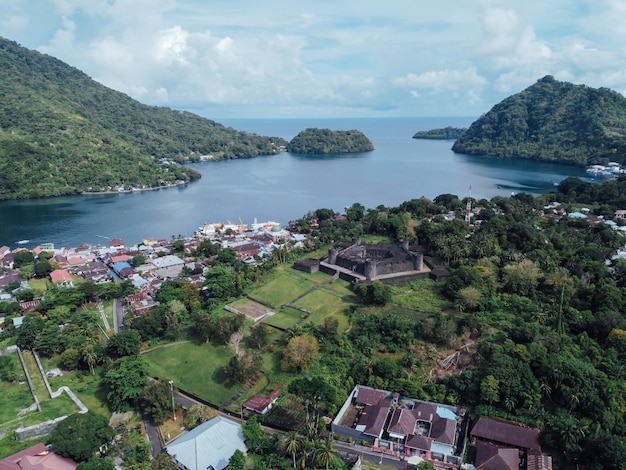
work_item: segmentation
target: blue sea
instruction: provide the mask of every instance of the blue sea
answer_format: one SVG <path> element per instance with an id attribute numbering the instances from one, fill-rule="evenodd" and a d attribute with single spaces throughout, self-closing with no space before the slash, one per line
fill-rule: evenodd
<path id="1" fill-rule="evenodd" d="M 464 198 L 470 191 L 474 200 L 519 192 L 538 194 L 550 191 L 563 179 L 569 176 L 587 177 L 581 168 L 522 160 L 504 160 L 455 154 L 451 151 L 452 141 L 417 140 L 412 138 L 416 131 L 449 126 L 468 127 L 474 118 L 363 118 L 358 119 L 226 119 L 217 121 L 231 127 L 268 136 L 279 136 L 289 140 L 302 130 L 313 127 L 341 130 L 359 129 L 373 142 L 375 150 L 367 153 L 327 156 L 305 156 L 286 153 L 255 158 L 192 164 L 203 175 L 200 180 L 182 187 L 128 194 L 74 196 L 33 200 L 0 202 L 0 244 L 16 248 L 16 241 L 29 240 L 26 247 L 48 242 L 61 246 L 76 246 L 83 243 L 104 244 L 111 238 L 121 238 L 129 245 L 138 243 L 147 238 L 167 238 L 179 235 L 190 235 L 203 223 L 232 221 L 236 223 L 271 220 L 285 223 L 318 208 L 330 208 L 340 212 L 357 201 L 369 209 L 380 205 L 395 206 L 407 200 L 423 196 L 431 198 L 448 192 Z"/>

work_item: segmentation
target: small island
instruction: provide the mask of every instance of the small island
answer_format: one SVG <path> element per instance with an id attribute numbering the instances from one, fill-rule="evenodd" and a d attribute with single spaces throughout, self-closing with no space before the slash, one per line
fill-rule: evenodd
<path id="1" fill-rule="evenodd" d="M 467 130 L 467 128 L 462 128 L 447 126 L 448 127 L 421 131 L 416 132 L 413 136 L 414 139 L 439 140 L 455 140 L 459 138 L 463 132 Z"/>
<path id="2" fill-rule="evenodd" d="M 309 128 L 296 135 L 287 146 L 287 151 L 294 153 L 315 155 L 316 154 L 340 154 L 366 152 L 374 150 L 372 142 L 361 132 L 357 130 L 339 131 L 334 131 L 329 129 Z"/>

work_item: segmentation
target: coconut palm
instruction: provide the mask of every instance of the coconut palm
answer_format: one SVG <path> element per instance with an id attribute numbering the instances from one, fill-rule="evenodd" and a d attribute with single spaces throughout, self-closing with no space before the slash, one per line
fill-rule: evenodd
<path id="1" fill-rule="evenodd" d="M 285 445 L 286 443 L 285 450 L 285 454 L 292 456 L 293 464 L 294 468 L 296 468 L 296 455 L 300 449 L 300 445 L 299 438 L 297 432 L 290 432 L 286 438 Z"/>
<path id="2" fill-rule="evenodd" d="M 98 359 L 98 355 L 94 348 L 94 344 L 89 344 L 83 349 L 82 354 L 83 359 L 88 365 L 92 374 L 95 375 L 94 366 Z"/>
<path id="3" fill-rule="evenodd" d="M 317 446 L 316 455 L 317 453 L 317 461 L 327 470 L 335 467 L 339 458 L 333 444 L 334 444 L 332 437 L 328 436 L 324 441 L 318 441 Z"/>

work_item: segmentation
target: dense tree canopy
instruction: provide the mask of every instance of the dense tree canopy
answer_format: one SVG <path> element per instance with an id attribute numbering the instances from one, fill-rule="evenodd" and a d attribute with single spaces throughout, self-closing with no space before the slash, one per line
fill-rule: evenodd
<path id="1" fill-rule="evenodd" d="M 472 124 L 453 145 L 453 152 L 501 157 L 515 157 L 558 162 L 583 166 L 611 161 L 626 162 L 626 99 L 620 93 L 603 88 L 598 89 L 558 81 L 547 75 L 522 92 L 514 94 L 496 105 Z"/>
<path id="2" fill-rule="evenodd" d="M 22 48 L 13 42 L 0 38 L 0 94 L 4 97 L 0 109 L 0 199 L 51 196 L 80 192 L 144 186 L 158 187 L 179 181 L 189 181 L 200 177 L 198 171 L 176 164 L 197 160 L 203 155 L 211 155 L 213 159 L 239 158 L 278 153 L 285 141 L 279 138 L 269 138 L 235 130 L 191 113 L 144 105 L 123 94 L 105 87 L 78 70 L 52 57 Z"/>
<path id="3" fill-rule="evenodd" d="M 287 146 L 288 152 L 303 154 L 335 154 L 346 153 L 365 152 L 374 150 L 373 144 L 364 134 L 357 130 L 341 131 L 335 131 L 328 129 L 309 128 L 301 132 L 291 140 Z"/>
<path id="4" fill-rule="evenodd" d="M 459 128 L 450 126 L 446 126 L 448 127 L 420 131 L 416 132 L 412 137 L 416 139 L 439 140 L 454 140 L 459 138 L 466 128 Z"/>
<path id="5" fill-rule="evenodd" d="M 88 461 L 102 445 L 111 441 L 115 435 L 115 431 L 110 427 L 106 418 L 91 411 L 83 414 L 77 413 L 69 416 L 58 424 L 50 435 L 50 442 L 53 446 L 54 452 L 65 457 L 69 457 L 78 462 Z"/>

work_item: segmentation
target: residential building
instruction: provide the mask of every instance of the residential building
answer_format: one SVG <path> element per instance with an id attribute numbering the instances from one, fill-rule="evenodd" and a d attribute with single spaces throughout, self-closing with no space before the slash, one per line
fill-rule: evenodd
<path id="1" fill-rule="evenodd" d="M 271 409 L 273 405 L 281 394 L 280 390 L 275 390 L 267 397 L 263 397 L 259 395 L 254 394 L 247 400 L 242 404 L 242 408 L 248 411 L 264 415 Z"/>
<path id="2" fill-rule="evenodd" d="M 42 443 L 40 443 L 22 451 L 0 460 L 0 470 L 77 470 L 78 464 L 70 459 L 62 457 L 52 451 Z"/>
<path id="3" fill-rule="evenodd" d="M 58 269 L 50 272 L 50 277 L 53 284 L 60 287 L 73 287 L 73 282 L 71 274 L 65 270 Z"/>
<path id="4" fill-rule="evenodd" d="M 247 453 L 247 448 L 244 442 L 242 427 L 238 422 L 219 416 L 200 425 L 181 436 L 166 446 L 165 450 L 172 458 L 173 462 L 183 470 L 222 470 L 228 466 L 228 461 L 237 449 Z"/>
<path id="5" fill-rule="evenodd" d="M 465 411 L 451 406 L 428 402 L 406 397 L 388 391 L 357 385 L 332 423 L 333 433 L 359 441 L 366 441 L 372 444 L 374 450 L 399 457 L 412 464 L 425 460 L 433 462 L 440 468 L 459 468 L 463 449 L 463 429 L 465 425 Z"/>

